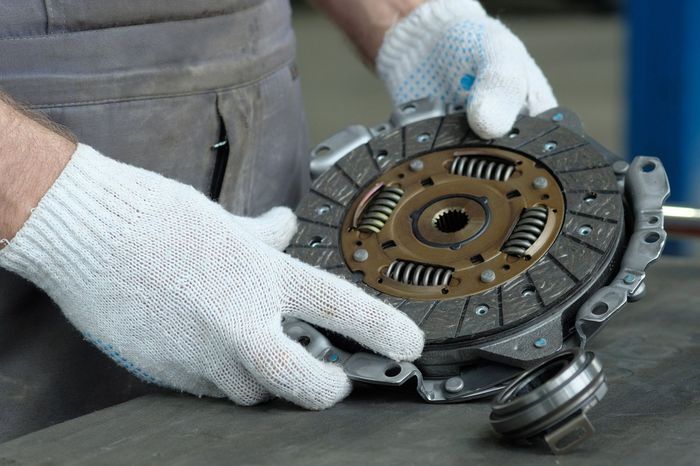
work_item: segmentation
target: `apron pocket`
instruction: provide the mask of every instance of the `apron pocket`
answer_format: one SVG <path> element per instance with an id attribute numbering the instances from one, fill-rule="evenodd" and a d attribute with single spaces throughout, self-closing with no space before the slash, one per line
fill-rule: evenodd
<path id="1" fill-rule="evenodd" d="M 219 141 L 220 122 L 216 107 L 216 93 L 206 93 L 194 95 L 85 105 L 54 107 L 43 109 L 50 119 L 67 127 L 76 134 L 80 141 L 90 145 L 111 158 L 159 173 L 165 176 L 193 186 L 208 196 L 218 152 L 211 147 Z"/>

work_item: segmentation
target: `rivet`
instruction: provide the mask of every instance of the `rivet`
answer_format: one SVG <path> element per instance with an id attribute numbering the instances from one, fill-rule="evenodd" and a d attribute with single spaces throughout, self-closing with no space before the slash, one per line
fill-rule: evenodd
<path id="1" fill-rule="evenodd" d="M 545 177 L 539 176 L 533 179 L 532 185 L 535 189 L 540 190 L 544 189 L 548 187 L 548 181 Z"/>
<path id="2" fill-rule="evenodd" d="M 354 261 L 358 262 L 362 262 L 366 261 L 369 257 L 369 253 L 366 249 L 362 248 L 360 248 L 354 251 L 352 256 Z"/>
<path id="3" fill-rule="evenodd" d="M 319 236 L 313 236 L 315 237 L 311 238 L 308 244 L 310 247 L 315 248 L 321 247 L 324 244 L 322 243 L 324 238 Z"/>
<path id="4" fill-rule="evenodd" d="M 456 377 L 452 377 L 445 381 L 444 386 L 445 391 L 452 394 L 460 392 L 464 387 L 464 382 L 461 377 L 454 376 Z"/>
<path id="5" fill-rule="evenodd" d="M 554 141 L 550 141 L 546 143 L 545 143 L 543 147 L 544 151 L 546 152 L 550 152 L 556 149 L 557 147 L 557 143 Z"/>
<path id="6" fill-rule="evenodd" d="M 616 174 L 620 175 L 625 174 L 628 170 L 630 165 L 626 162 L 621 160 L 617 160 L 619 161 L 614 162 L 612 166 L 613 169 Z"/>
<path id="7" fill-rule="evenodd" d="M 485 283 L 489 283 L 493 282 L 496 278 L 496 275 L 494 271 L 490 269 L 488 269 L 483 271 L 480 275 L 480 280 Z"/>
<path id="8" fill-rule="evenodd" d="M 557 113 L 551 117 L 552 121 L 557 122 L 563 121 L 564 117 L 563 113 Z"/>
<path id="9" fill-rule="evenodd" d="M 628 284 L 632 284 L 635 282 L 636 278 L 633 274 L 629 273 L 628 274 L 627 273 L 623 279 L 623 281 L 624 283 L 630 285 Z"/>
<path id="10" fill-rule="evenodd" d="M 544 348 L 546 345 L 547 347 L 547 340 L 544 338 L 539 338 L 534 341 L 534 346 L 537 348 Z"/>
<path id="11" fill-rule="evenodd" d="M 586 236 L 590 235 L 592 231 L 592 227 L 591 227 L 588 225 L 582 225 L 584 226 L 579 227 L 577 231 L 577 233 L 581 236 Z"/>
<path id="12" fill-rule="evenodd" d="M 424 164 L 422 160 L 417 159 L 413 159 L 409 164 L 409 166 L 410 170 L 415 172 L 420 171 L 424 168 Z"/>

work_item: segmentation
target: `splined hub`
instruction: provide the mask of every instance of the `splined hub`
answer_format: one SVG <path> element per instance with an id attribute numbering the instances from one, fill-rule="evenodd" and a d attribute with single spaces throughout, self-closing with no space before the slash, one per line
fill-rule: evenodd
<path id="1" fill-rule="evenodd" d="M 564 215 L 564 198 L 556 178 L 543 164 L 516 152 L 488 147 L 472 147 L 431 152 L 398 164 L 380 176 L 360 193 L 347 211 L 340 233 L 341 248 L 346 264 L 352 272 L 361 273 L 365 284 L 383 293 L 420 300 L 438 300 L 471 296 L 497 287 L 523 273 L 546 253 L 554 242 L 562 227 Z M 368 251 L 366 260 L 357 260 L 357 249 Z M 538 185 L 534 180 L 545 181 Z"/>

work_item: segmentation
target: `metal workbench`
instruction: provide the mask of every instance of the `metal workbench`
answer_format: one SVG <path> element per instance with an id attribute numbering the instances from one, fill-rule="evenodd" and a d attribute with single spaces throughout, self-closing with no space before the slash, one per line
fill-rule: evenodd
<path id="1" fill-rule="evenodd" d="M 603 402 L 590 413 L 598 433 L 570 454 L 556 458 L 543 448 L 512 447 L 499 439 L 488 427 L 489 402 L 452 405 L 427 405 L 411 390 L 389 391 L 359 386 L 348 400 L 325 412 L 307 412 L 281 401 L 245 409 L 221 400 L 202 399 L 181 395 L 152 395 L 98 412 L 10 441 L 0 446 L 0 465 L 69 463 L 83 465 L 108 464 L 318 464 L 341 465 L 378 464 L 546 465 L 551 464 L 662 465 L 700 465 L 700 264 L 677 259 L 665 259 L 651 270 L 648 296 L 640 302 L 629 306 L 598 336 L 592 347 L 602 359 L 607 373 L 610 390 Z"/>

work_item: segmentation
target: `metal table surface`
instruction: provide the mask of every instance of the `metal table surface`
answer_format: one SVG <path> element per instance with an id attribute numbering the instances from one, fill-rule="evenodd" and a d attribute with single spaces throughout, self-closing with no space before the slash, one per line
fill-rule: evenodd
<path id="1" fill-rule="evenodd" d="M 250 408 L 237 407 L 222 400 L 202 399 L 176 394 L 148 396 L 39 431 L 0 445 L 0 465 L 71 463 L 80 465 L 111 464 L 321 464 L 344 465 L 371 464 L 426 464 L 591 465 L 700 464 L 700 272 L 700 263 L 666 258 L 650 271 L 648 296 L 640 302 L 627 306 L 596 339 L 591 347 L 601 357 L 607 373 L 610 390 L 606 398 L 589 414 L 598 433 L 570 454 L 556 457 L 543 449 L 511 446 L 500 440 L 488 427 L 489 402 L 450 405 L 427 405 L 412 391 L 389 391 L 365 387 L 357 388 L 348 400 L 325 412 L 307 412 L 281 401 Z"/>

